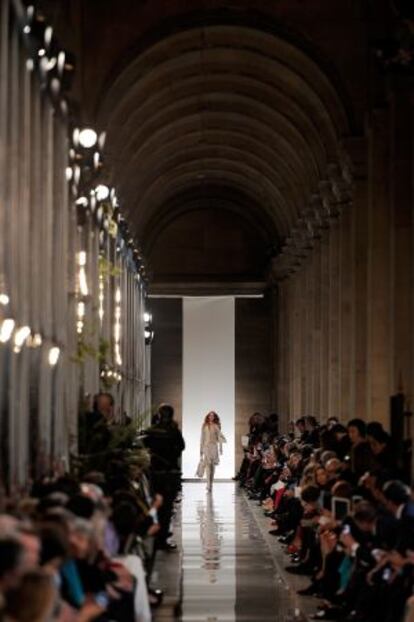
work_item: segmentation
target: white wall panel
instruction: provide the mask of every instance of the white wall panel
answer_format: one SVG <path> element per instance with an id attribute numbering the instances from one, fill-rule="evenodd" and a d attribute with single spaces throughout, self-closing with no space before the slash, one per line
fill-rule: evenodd
<path id="1" fill-rule="evenodd" d="M 219 478 L 231 478 L 234 474 L 235 381 L 235 302 L 233 297 L 199 297 L 195 298 L 184 298 L 183 303 L 183 432 L 186 443 L 186 448 L 183 458 L 183 473 L 185 478 L 193 478 L 199 458 L 199 448 L 201 424 L 208 411 L 213 410 L 219 414 L 222 424 L 222 430 L 227 440 L 216 475 Z"/>

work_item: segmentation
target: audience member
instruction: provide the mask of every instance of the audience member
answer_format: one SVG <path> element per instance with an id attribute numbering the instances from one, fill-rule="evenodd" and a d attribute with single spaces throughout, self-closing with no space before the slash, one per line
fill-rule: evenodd
<path id="1" fill-rule="evenodd" d="M 311 577 L 310 584 L 297 592 L 303 596 L 316 596 L 322 599 L 313 618 L 351 622 L 408 622 L 413 618 L 414 538 L 414 504 L 412 490 L 398 479 L 397 463 L 390 436 L 377 421 L 366 425 L 361 419 L 353 419 L 345 426 L 332 417 L 326 424 L 319 426 L 312 416 L 296 420 L 297 437 L 270 434 L 266 424 L 250 438 L 238 479 L 250 498 L 258 500 L 270 522 L 270 532 L 285 549 L 289 562 L 286 568 L 287 573 Z"/>

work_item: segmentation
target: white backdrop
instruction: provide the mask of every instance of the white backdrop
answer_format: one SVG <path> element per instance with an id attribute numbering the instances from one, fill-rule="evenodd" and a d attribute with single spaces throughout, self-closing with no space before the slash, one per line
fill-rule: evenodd
<path id="1" fill-rule="evenodd" d="M 231 478 L 234 474 L 235 378 L 235 302 L 233 297 L 198 297 L 183 299 L 183 433 L 187 446 L 183 456 L 183 475 L 187 478 L 193 478 L 198 464 L 201 428 L 202 422 L 208 411 L 213 410 L 219 414 L 222 425 L 222 431 L 228 441 L 223 448 L 223 455 L 216 473 L 217 478 Z"/>

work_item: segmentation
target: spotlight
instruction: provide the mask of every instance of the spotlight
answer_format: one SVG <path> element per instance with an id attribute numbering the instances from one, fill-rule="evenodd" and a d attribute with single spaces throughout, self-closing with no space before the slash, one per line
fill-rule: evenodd
<path id="1" fill-rule="evenodd" d="M 145 312 L 144 315 L 144 319 L 145 323 L 150 323 L 152 320 L 152 316 L 149 312 Z"/>
<path id="2" fill-rule="evenodd" d="M 4 306 L 6 306 L 9 304 L 10 300 L 10 299 L 8 295 L 4 293 L 0 294 L 0 304 Z"/>
<path id="3" fill-rule="evenodd" d="M 98 138 L 96 133 L 93 129 L 89 128 L 85 128 L 79 131 L 79 144 L 84 148 L 88 149 L 92 147 L 96 144 Z"/>
<path id="4" fill-rule="evenodd" d="M 95 195 L 98 201 L 105 201 L 109 198 L 110 194 L 110 190 L 109 190 L 108 186 L 101 184 L 95 188 Z"/>
<path id="5" fill-rule="evenodd" d="M 50 366 L 55 366 L 57 363 L 59 359 L 60 355 L 60 348 L 56 346 L 54 346 L 50 348 L 48 355 L 48 361 Z"/>
<path id="6" fill-rule="evenodd" d="M 8 342 L 12 335 L 13 331 L 15 327 L 15 321 L 10 318 L 6 318 L 0 325 L 0 343 L 4 343 Z"/>

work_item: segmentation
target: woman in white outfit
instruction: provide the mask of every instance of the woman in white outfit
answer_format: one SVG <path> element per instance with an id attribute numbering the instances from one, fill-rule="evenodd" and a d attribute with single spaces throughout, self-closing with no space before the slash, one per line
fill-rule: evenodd
<path id="1" fill-rule="evenodd" d="M 219 463 L 219 457 L 222 453 L 222 445 L 226 440 L 221 431 L 221 424 L 218 415 L 214 411 L 210 411 L 207 415 L 202 426 L 200 446 L 200 456 L 204 462 L 207 479 L 207 490 L 211 493 L 214 476 L 215 468 Z"/>

